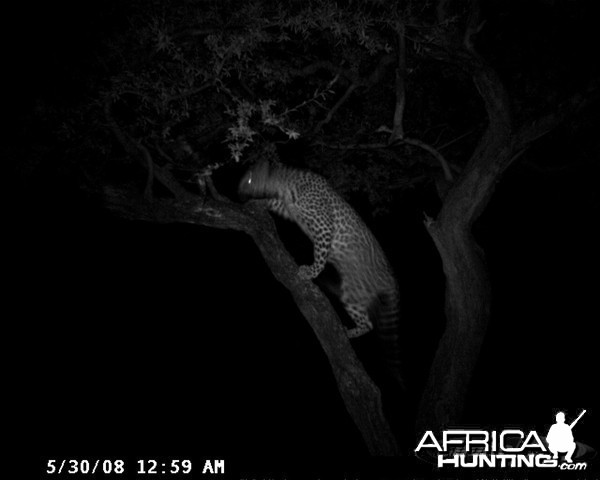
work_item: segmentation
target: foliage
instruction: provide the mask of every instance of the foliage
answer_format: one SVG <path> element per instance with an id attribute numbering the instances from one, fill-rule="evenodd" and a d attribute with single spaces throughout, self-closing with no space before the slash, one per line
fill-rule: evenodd
<path id="1" fill-rule="evenodd" d="M 403 142 L 390 143 L 389 132 L 397 112 L 399 95 L 396 72 L 399 56 L 404 55 L 404 134 L 439 149 L 456 173 L 461 170 L 487 120 L 482 102 L 468 75 L 452 65 L 433 59 L 432 50 L 460 47 L 465 21 L 466 2 L 439 2 L 450 7 L 441 21 L 435 5 L 429 2 L 342 1 L 204 0 L 133 1 L 126 7 L 115 3 L 112 23 L 94 54 L 94 73 L 86 78 L 88 96 L 85 103 L 59 112 L 46 107 L 46 116 L 63 117 L 51 126 L 53 134 L 66 146 L 66 158 L 83 171 L 86 178 L 101 184 L 118 161 L 131 164 L 136 148 L 144 147 L 158 166 L 166 166 L 185 183 L 199 173 L 249 160 L 275 144 L 280 160 L 323 172 L 343 191 L 363 195 L 375 209 L 384 209 L 398 192 L 441 177 L 440 163 L 425 149 Z M 504 68 L 519 73 L 511 77 L 516 90 L 536 100 L 545 90 L 523 89 L 531 52 L 521 45 L 510 46 L 511 58 L 499 56 L 509 39 L 493 33 L 502 29 L 495 17 L 492 31 L 482 31 L 478 48 Z M 105 112 L 108 103 L 113 120 L 130 144 L 117 143 Z M 518 101 L 512 106 L 517 114 L 528 113 L 529 103 Z M 144 179 L 143 171 L 132 173 Z M 400 37 L 406 44 L 400 50 Z"/>
<path id="2" fill-rule="evenodd" d="M 108 75 L 102 79 L 100 94 L 87 108 L 98 115 L 97 125 L 107 124 L 103 116 L 103 102 L 110 102 L 115 120 L 132 140 L 149 148 L 157 162 L 170 164 L 188 175 L 244 160 L 271 142 L 279 145 L 300 140 L 304 146 L 324 142 L 343 144 L 384 136 L 375 132 L 380 125 L 392 120 L 394 96 L 389 83 L 364 85 L 328 120 L 324 120 L 349 87 L 372 73 L 383 55 L 393 52 L 396 41 L 395 24 L 403 14 L 388 2 L 275 1 L 174 1 L 134 3 L 127 20 L 128 28 L 113 34 L 106 45 L 105 63 Z M 324 163 L 339 164 L 344 152 L 319 148 L 318 153 Z M 97 147 L 107 151 L 106 136 L 100 136 Z M 306 152 L 308 157 L 315 157 L 317 150 L 310 146 Z M 383 185 L 379 181 L 373 184 L 374 191 Z M 118 156 L 121 146 L 111 153 Z M 382 69 L 381 75 L 393 73 Z M 70 129 L 78 129 L 74 121 Z"/>

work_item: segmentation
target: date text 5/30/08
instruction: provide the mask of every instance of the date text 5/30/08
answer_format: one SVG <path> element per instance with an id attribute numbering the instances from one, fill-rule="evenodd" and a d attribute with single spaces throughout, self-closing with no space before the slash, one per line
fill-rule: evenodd
<path id="1" fill-rule="evenodd" d="M 93 460 L 81 459 L 50 459 L 46 461 L 45 475 L 78 474 L 125 474 L 129 469 L 129 467 L 124 459 L 97 459 Z M 192 470 L 192 461 L 187 459 L 172 459 L 163 461 L 152 459 L 140 459 L 135 462 L 135 473 L 140 475 L 149 474 L 189 474 Z M 214 466 L 213 472 L 216 473 L 224 470 L 224 462 L 221 460 L 208 461 L 207 462 Z"/>

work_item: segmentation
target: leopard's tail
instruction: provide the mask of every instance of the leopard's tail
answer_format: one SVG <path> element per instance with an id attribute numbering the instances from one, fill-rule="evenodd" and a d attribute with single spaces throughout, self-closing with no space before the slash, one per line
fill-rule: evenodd
<path id="1" fill-rule="evenodd" d="M 386 366 L 393 379 L 405 390 L 405 382 L 402 373 L 401 351 L 400 347 L 399 330 L 399 297 L 397 289 L 395 287 L 385 291 L 379 292 L 376 299 L 371 308 L 374 327 L 377 334 L 380 340 L 383 355 Z"/>

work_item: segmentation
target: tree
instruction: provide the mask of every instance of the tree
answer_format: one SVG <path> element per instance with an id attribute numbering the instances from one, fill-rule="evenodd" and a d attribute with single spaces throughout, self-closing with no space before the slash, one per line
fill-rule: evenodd
<path id="1" fill-rule="evenodd" d="M 427 218 L 425 225 L 439 252 L 446 280 L 446 326 L 433 362 L 417 415 L 417 430 L 441 428 L 459 420 L 490 317 L 491 293 L 484 253 L 473 237 L 472 226 L 485 209 L 503 172 L 535 141 L 596 98 L 597 82 L 575 84 L 568 92 L 552 92 L 556 100 L 539 112 L 527 98 L 514 98 L 483 49 L 493 58 L 500 49 L 488 29 L 479 2 L 441 0 L 435 4 L 407 3 L 404 7 L 378 0 L 362 2 L 231 1 L 133 2 L 128 17 L 130 27 L 116 32 L 104 48 L 102 77 L 90 88 L 97 93 L 92 102 L 71 113 L 59 134 L 72 145 L 69 159 L 86 151 L 84 164 L 77 160 L 76 168 L 84 172 L 88 190 L 102 193 L 109 207 L 127 218 L 143 218 L 158 222 L 184 222 L 244 231 L 252 236 L 276 278 L 288 288 L 317 335 L 329 359 L 344 401 L 372 454 L 393 454 L 398 449 L 382 412 L 379 392 L 357 361 L 331 307 L 315 287 L 295 278 L 295 265 L 279 241 L 271 219 L 258 206 L 242 206 L 227 199 L 219 180 L 237 165 L 261 156 L 285 157 L 298 148 L 303 151 L 305 164 L 332 179 L 339 191 L 363 194 L 374 211 L 389 212 L 392 200 L 410 189 L 436 187 L 441 207 L 435 218 Z M 513 61 L 521 66 L 534 51 L 526 47 Z M 489 14 L 497 14 L 498 5 L 491 5 Z"/>

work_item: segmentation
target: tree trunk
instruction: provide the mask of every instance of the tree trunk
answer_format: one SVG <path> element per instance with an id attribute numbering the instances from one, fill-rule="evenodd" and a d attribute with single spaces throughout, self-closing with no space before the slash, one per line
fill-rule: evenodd
<path id="1" fill-rule="evenodd" d="M 472 36 L 482 27 L 478 0 L 473 0 L 463 40 L 464 48 L 443 48 L 431 52 L 435 58 L 458 66 L 470 74 L 483 102 L 488 118 L 488 126 L 462 173 L 445 198 L 437 219 L 426 221 L 426 227 L 434 242 L 441 258 L 446 281 L 445 305 L 446 325 L 434 358 L 419 407 L 415 432 L 419 435 L 426 430 L 440 430 L 461 420 L 469 386 L 480 352 L 490 318 L 491 290 L 483 251 L 477 244 L 471 233 L 472 226 L 487 205 L 501 174 L 513 160 L 512 125 L 508 95 L 498 75 L 473 49 Z"/>
<path id="2" fill-rule="evenodd" d="M 418 417 L 417 433 L 446 426 L 461 418 L 464 401 L 483 341 L 490 315 L 490 287 L 484 259 L 470 232 L 460 226 L 433 223 L 427 227 L 441 256 L 446 279 L 446 298 L 445 303 L 446 327 L 441 339 L 432 365 L 420 407 L 420 413 Z"/>
<path id="3" fill-rule="evenodd" d="M 506 134 L 490 127 L 482 139 L 477 149 L 459 180 L 450 191 L 436 221 L 428 220 L 426 226 L 440 255 L 446 280 L 446 298 L 445 302 L 446 326 L 433 361 L 419 408 L 416 433 L 420 435 L 426 430 L 439 430 L 461 420 L 468 389 L 480 352 L 490 318 L 491 292 L 484 252 L 477 244 L 471 233 L 471 227 L 488 202 L 503 166 L 508 164 L 512 155 L 510 137 Z"/>
<path id="4" fill-rule="evenodd" d="M 576 94 L 559 105 L 554 105 L 551 112 L 522 125 L 519 129 L 513 129 L 508 95 L 498 75 L 474 50 L 472 36 L 483 26 L 478 0 L 473 0 L 471 13 L 465 34 L 463 49 L 433 48 L 430 52 L 434 58 L 457 65 L 471 75 L 485 107 L 488 119 L 487 129 L 457 182 L 450 189 L 436 220 L 427 220 L 426 226 L 441 257 L 446 281 L 445 305 L 446 325 L 433 361 L 417 415 L 416 430 L 417 436 L 425 431 L 441 429 L 461 421 L 469 385 L 478 359 L 491 314 L 491 290 L 483 251 L 476 243 L 471 232 L 472 225 L 485 209 L 503 172 L 534 142 L 598 96 L 598 82 L 593 82 L 581 93 Z M 443 13 L 446 2 L 440 1 L 438 13 Z"/>

